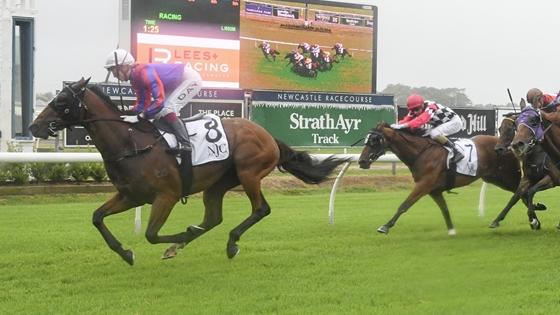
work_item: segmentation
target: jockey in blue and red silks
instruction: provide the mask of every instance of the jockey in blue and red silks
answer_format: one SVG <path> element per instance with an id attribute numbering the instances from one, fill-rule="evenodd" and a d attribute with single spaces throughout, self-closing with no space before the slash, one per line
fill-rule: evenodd
<path id="1" fill-rule="evenodd" d="M 419 129 L 425 130 L 425 135 L 429 135 L 430 137 L 443 145 L 452 149 L 454 154 L 451 162 L 455 163 L 461 160 L 464 156 L 457 148 L 454 143 L 450 141 L 447 137 L 456 133 L 462 129 L 462 122 L 459 116 L 452 110 L 448 107 L 429 101 L 424 101 L 423 97 L 414 93 L 408 97 L 407 102 L 408 114 L 396 124 L 390 125 L 394 129 L 408 128 L 412 130 Z"/>
<path id="2" fill-rule="evenodd" d="M 200 74 L 184 64 L 141 64 L 136 62 L 130 53 L 123 49 L 118 49 L 111 52 L 107 57 L 105 66 L 118 80 L 129 81 L 136 95 L 136 102 L 133 109 L 139 116 L 148 119 L 161 119 L 174 131 L 180 150 L 187 151 L 192 150 L 185 125 L 177 116 L 181 108 L 185 105 L 198 93 L 202 86 L 202 82 Z M 124 121 L 137 122 L 137 117 L 123 116 Z"/>
<path id="3" fill-rule="evenodd" d="M 560 97 L 560 93 L 557 95 L 547 93 L 543 93 L 540 89 L 536 88 L 531 88 L 527 93 L 526 98 L 527 96 L 527 102 L 531 104 L 533 108 L 537 109 L 541 109 L 546 112 L 556 111 L 558 106 L 560 105 L 558 101 L 558 97 Z"/>
<path id="4" fill-rule="evenodd" d="M 533 88 L 527 92 L 527 101 L 531 104 L 534 109 L 540 109 L 540 112 L 543 118 L 549 121 L 557 123 L 560 121 L 560 92 L 556 95 L 544 93 L 539 89 Z"/>

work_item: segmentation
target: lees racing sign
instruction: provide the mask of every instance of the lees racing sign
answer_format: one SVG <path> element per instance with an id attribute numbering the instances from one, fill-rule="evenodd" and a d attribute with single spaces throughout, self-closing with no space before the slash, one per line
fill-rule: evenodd
<path id="1" fill-rule="evenodd" d="M 382 121 L 391 123 L 395 121 L 395 109 L 392 96 L 381 96 L 369 94 L 336 94 L 326 93 L 254 91 L 252 96 L 251 113 L 251 119 L 265 128 L 276 138 L 292 146 L 349 146 L 366 135 L 367 131 Z"/>
<path id="2" fill-rule="evenodd" d="M 144 34 L 142 33 L 137 35 L 137 61 L 145 63 L 180 63 L 184 64 L 200 73 L 206 87 L 218 87 L 239 88 L 239 49 L 240 45 L 239 40 L 215 39 L 210 39 L 181 36 Z"/>

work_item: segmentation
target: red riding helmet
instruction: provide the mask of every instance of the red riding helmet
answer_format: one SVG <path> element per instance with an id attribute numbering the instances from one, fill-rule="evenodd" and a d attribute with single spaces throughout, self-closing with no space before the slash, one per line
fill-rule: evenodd
<path id="1" fill-rule="evenodd" d="M 407 99 L 407 106 L 409 110 L 417 109 L 418 108 L 424 104 L 424 99 L 421 95 L 415 94 L 411 94 Z"/>

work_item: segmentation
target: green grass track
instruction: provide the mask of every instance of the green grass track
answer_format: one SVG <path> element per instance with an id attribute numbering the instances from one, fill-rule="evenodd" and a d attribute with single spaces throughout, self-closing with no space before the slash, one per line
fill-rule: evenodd
<path id="1" fill-rule="evenodd" d="M 522 204 L 516 206 L 498 230 L 490 230 L 488 224 L 510 197 L 510 193 L 491 186 L 487 194 L 487 215 L 483 219 L 477 216 L 479 184 L 456 190 L 457 195 L 446 195 L 458 235 L 449 237 L 440 211 L 430 198 L 423 199 L 406 213 L 388 235 L 380 235 L 374 230 L 386 222 L 407 194 L 408 190 L 365 192 L 343 191 L 337 195 L 335 226 L 327 224 L 328 190 L 312 190 L 296 195 L 264 191 L 272 209 L 272 214 L 247 232 L 239 243 L 241 253 L 232 260 L 226 259 L 225 248 L 229 231 L 249 214 L 249 203 L 244 195 L 232 192 L 225 198 L 224 223 L 183 249 L 175 259 L 162 261 L 160 257 L 167 245 L 150 245 L 142 235 L 134 234 L 133 211 L 107 218 L 106 222 L 125 247 L 135 250 L 136 262 L 131 268 L 109 249 L 91 222 L 91 214 L 105 199 L 107 195 L 31 197 L 0 197 L 0 313 L 5 314 L 509 314 L 560 314 L 559 232 L 555 227 L 560 217 L 560 202 L 554 189 L 538 194 L 536 200 L 547 204 L 550 210 L 538 213 L 544 228 L 538 232 L 530 231 Z M 183 231 L 188 224 L 199 224 L 202 216 L 202 199 L 196 195 L 187 206 L 177 205 L 162 232 L 169 233 Z M 143 211 L 144 229 L 149 211 Z"/>

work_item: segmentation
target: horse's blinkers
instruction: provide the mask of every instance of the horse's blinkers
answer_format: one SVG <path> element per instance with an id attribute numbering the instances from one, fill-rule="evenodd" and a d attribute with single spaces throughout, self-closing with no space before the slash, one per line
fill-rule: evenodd
<path id="1" fill-rule="evenodd" d="M 54 121 L 49 124 L 49 130 L 52 136 L 56 134 L 56 131 L 61 130 L 67 127 L 80 123 L 81 119 L 82 100 L 86 89 L 85 86 L 81 87 L 77 93 L 71 88 L 73 87 L 66 85 L 48 105 L 61 119 L 63 121 Z"/>
<path id="2" fill-rule="evenodd" d="M 360 161 L 360 164 L 371 163 L 377 160 L 381 156 L 385 154 L 385 139 L 382 133 L 372 128 L 365 138 L 364 145 L 369 149 L 368 156 L 367 155 L 368 160 Z"/>

